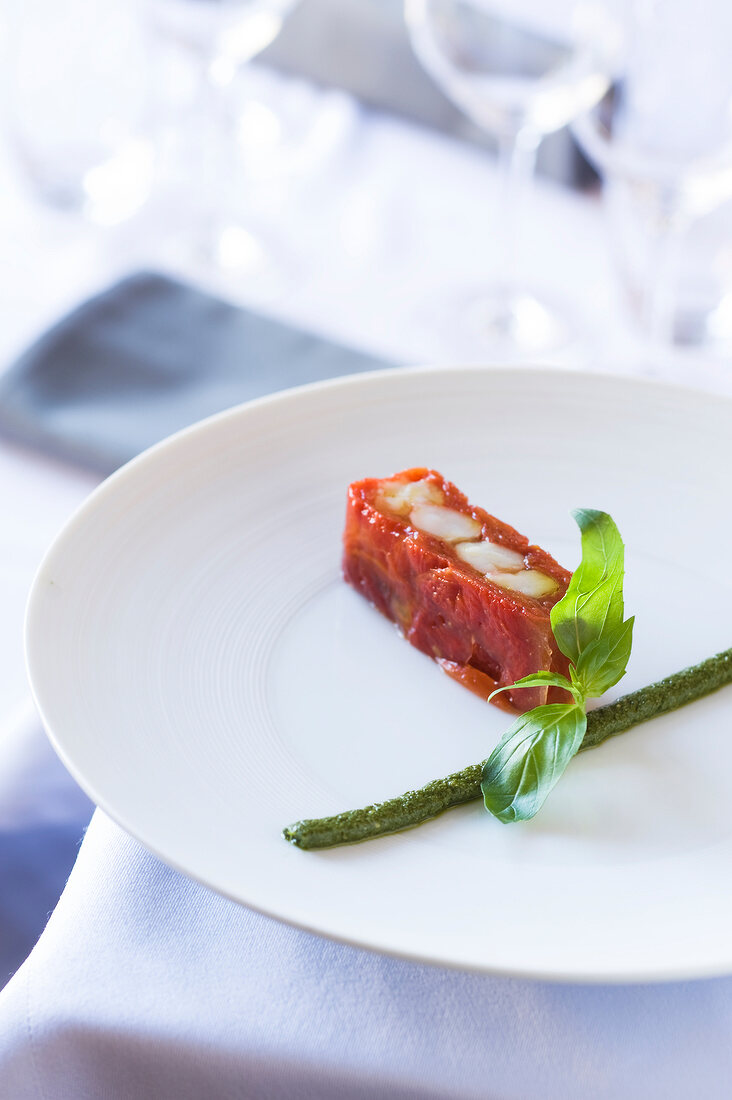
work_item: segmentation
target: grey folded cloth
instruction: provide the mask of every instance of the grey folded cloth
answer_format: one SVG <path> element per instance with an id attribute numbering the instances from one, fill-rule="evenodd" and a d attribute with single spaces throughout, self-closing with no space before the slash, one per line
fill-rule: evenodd
<path id="1" fill-rule="evenodd" d="M 0 376 L 0 431 L 5 437 L 106 474 L 163 437 L 207 415 L 276 390 L 316 380 L 389 366 L 386 362 L 228 304 L 200 290 L 156 273 L 140 273 L 124 280 L 84 304 L 53 327 Z"/>

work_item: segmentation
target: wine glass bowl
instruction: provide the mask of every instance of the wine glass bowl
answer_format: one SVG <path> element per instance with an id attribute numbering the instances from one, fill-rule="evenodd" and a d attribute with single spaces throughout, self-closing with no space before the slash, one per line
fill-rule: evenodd
<path id="1" fill-rule="evenodd" d="M 127 0 L 110 0 L 102 6 L 91 0 L 67 0 L 62 4 L 50 4 L 41 0 L 25 0 L 5 6 L 2 17 L 7 38 L 3 67 L 6 98 L 3 120 L 9 148 L 21 179 L 34 197 L 56 211 L 82 216 L 99 225 L 112 226 L 134 216 L 148 199 L 153 180 L 155 151 L 149 124 L 150 102 L 145 74 L 149 61 L 147 45 L 134 5 Z"/>
<path id="2" fill-rule="evenodd" d="M 507 14 L 480 0 L 406 0 L 405 11 L 413 47 L 424 67 L 455 103 L 479 126 L 495 134 L 531 131 L 538 139 L 561 128 L 603 96 L 608 86 L 608 77 L 597 42 L 595 25 L 580 17 L 580 10 L 574 7 L 574 22 L 560 32 L 543 31 L 505 18 Z"/>
<path id="3" fill-rule="evenodd" d="M 628 24 L 628 45 L 607 95 L 573 122 L 572 130 L 580 146 L 602 176 L 614 244 L 640 334 L 651 360 L 662 360 L 676 344 L 711 344 L 697 287 L 691 293 L 699 302 L 690 312 L 680 300 L 682 275 L 688 284 L 688 247 L 692 229 L 732 197 L 732 70 L 728 58 L 732 16 L 726 5 L 715 5 L 703 18 L 679 0 L 671 0 L 663 5 L 642 5 Z"/>
<path id="4" fill-rule="evenodd" d="M 572 125 L 573 132 L 586 155 L 604 177 L 622 177 L 634 188 L 639 197 L 647 196 L 673 207 L 680 217 L 695 218 L 707 214 L 732 195 L 732 112 L 729 121 L 729 133 L 722 143 L 709 149 L 697 141 L 698 134 L 689 135 L 695 140 L 686 149 L 665 147 L 657 139 L 659 134 L 635 126 L 625 82 L 619 79 L 593 108 L 576 119 Z"/>
<path id="5" fill-rule="evenodd" d="M 181 55 L 193 76 L 191 97 L 180 129 L 183 164 L 176 175 L 186 179 L 186 201 L 183 212 L 185 244 L 197 265 L 204 265 L 212 276 L 227 271 L 241 274 L 263 274 L 270 260 L 267 247 L 238 216 L 248 182 L 242 167 L 244 127 L 238 124 L 244 112 L 238 96 L 239 74 L 252 59 L 273 42 L 298 0 L 147 0 L 150 29 L 160 48 Z"/>
<path id="6" fill-rule="evenodd" d="M 279 33 L 286 17 L 297 0 L 195 0 L 154 0 L 152 11 L 152 22 L 157 32 L 184 47 L 204 56 L 214 67 L 223 73 L 224 66 L 237 67 L 248 62 L 273 42 Z"/>

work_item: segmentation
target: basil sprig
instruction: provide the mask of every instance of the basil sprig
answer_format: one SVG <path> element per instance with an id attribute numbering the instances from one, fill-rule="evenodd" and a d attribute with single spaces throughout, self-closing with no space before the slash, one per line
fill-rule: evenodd
<path id="1" fill-rule="evenodd" d="M 541 686 L 556 686 L 568 692 L 572 702 L 544 704 L 518 717 L 483 765 L 481 787 L 486 808 L 503 823 L 529 819 L 535 815 L 582 743 L 587 723 L 586 700 L 602 695 L 623 677 L 630 656 L 634 618 L 624 620 L 623 580 L 624 572 L 624 546 L 616 525 L 607 513 L 581 508 L 572 513 L 581 531 L 582 559 L 563 598 L 552 608 L 550 620 L 556 643 L 570 662 L 570 677 L 546 671 L 536 672 L 494 692 Z"/>

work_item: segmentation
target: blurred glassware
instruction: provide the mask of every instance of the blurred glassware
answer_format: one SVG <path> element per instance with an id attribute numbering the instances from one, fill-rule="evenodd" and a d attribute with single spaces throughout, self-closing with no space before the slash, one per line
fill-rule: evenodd
<path id="1" fill-rule="evenodd" d="M 140 27 L 136 0 L 21 0 L 6 6 L 5 77 L 6 106 L 5 120 L 8 139 L 23 176 L 37 197 L 58 209 L 81 212 L 100 224 L 115 224 L 134 214 L 148 197 L 152 181 L 153 149 L 147 129 L 149 110 L 147 46 Z"/>
<path id="2" fill-rule="evenodd" d="M 494 235 L 497 278 L 494 285 L 484 288 L 451 324 L 462 324 L 468 345 L 503 357 L 542 352 L 560 347 L 575 335 L 561 309 L 547 303 L 540 294 L 526 289 L 518 260 L 522 197 L 533 174 L 538 146 L 544 136 L 563 127 L 602 98 L 609 86 L 620 39 L 608 9 L 586 0 L 558 0 L 550 6 L 531 0 L 405 0 L 405 14 L 414 50 L 424 66 L 448 96 L 477 124 L 494 135 L 497 143 L 502 195 L 496 209 Z"/>
<path id="3" fill-rule="evenodd" d="M 627 15 L 627 50 L 610 92 L 597 105 L 574 122 L 572 131 L 603 178 L 614 249 L 620 262 L 625 290 L 651 358 L 668 352 L 674 345 L 709 346 L 721 341 L 730 344 L 729 310 L 719 312 L 719 298 L 702 272 L 699 257 L 702 234 L 690 240 L 690 229 L 732 197 L 732 8 L 721 0 L 701 0 L 691 7 L 686 0 L 649 1 L 629 7 Z M 692 286 L 691 267 L 701 276 Z M 713 262 L 712 250 L 708 252 L 708 265 Z"/>
<path id="4" fill-rule="evenodd" d="M 262 249 L 252 232 L 235 217 L 236 196 L 232 194 L 241 184 L 237 174 L 237 146 L 246 127 L 245 116 L 234 111 L 238 101 L 232 92 L 236 78 L 247 63 L 269 45 L 279 33 L 287 15 L 299 0 L 147 0 L 150 25 L 157 40 L 182 50 L 195 67 L 195 86 L 191 109 L 186 116 L 187 174 L 186 186 L 191 200 L 186 235 L 198 260 L 232 269 L 251 267 L 261 259 Z M 259 118 L 258 136 L 272 128 L 272 119 Z"/>

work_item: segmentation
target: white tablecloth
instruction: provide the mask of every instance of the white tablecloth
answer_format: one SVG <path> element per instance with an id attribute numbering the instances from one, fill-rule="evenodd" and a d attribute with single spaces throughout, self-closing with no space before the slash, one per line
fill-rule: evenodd
<path id="1" fill-rule="evenodd" d="M 732 981 L 726 979 L 652 987 L 572 987 L 451 972 L 373 955 L 287 928 L 222 899 L 164 867 L 97 811 L 61 901 L 30 957 L 0 995 L 0 1094 L 8 1100 L 167 1097 L 357 1098 L 378 1097 L 582 1098 L 727 1096 L 731 1064 Z M 31 207 L 3 168 L 9 197 L 0 215 L 6 261 L 0 292 L 3 315 L 0 355 L 6 361 L 54 316 L 112 278 L 138 266 L 166 267 L 291 320 L 395 359 L 443 361 L 459 355 L 448 336 L 429 327 L 434 304 L 462 286 L 478 286 L 491 275 L 492 166 L 485 154 L 361 110 L 343 95 L 303 90 L 317 122 L 318 156 L 299 159 L 286 204 L 259 210 L 260 224 L 286 254 L 286 279 L 206 275 L 178 253 L 174 204 L 154 202 L 134 223 L 105 232 L 62 221 Z M 39 863 L 58 876 L 59 866 L 43 830 L 82 833 L 89 807 L 44 745 L 32 719 L 16 710 L 26 696 L 20 648 L 21 605 L 35 567 L 53 531 L 93 484 L 91 478 L 0 443 L 0 506 L 3 510 L 0 580 L 5 610 L 0 629 L 0 654 L 7 676 L 0 688 L 0 703 L 9 717 L 0 734 L 0 903 L 11 880 L 10 842 L 35 844 Z M 525 222 L 533 281 L 570 300 L 588 338 L 568 360 L 575 365 L 633 368 L 637 349 L 621 319 L 597 202 L 544 185 Z M 700 367 L 686 373 L 702 385 L 727 386 L 724 376 Z M 1 929 L 8 969 L 23 949 Z M 25 882 L 17 900 L 32 910 L 36 896 Z M 277 97 L 278 82 L 266 81 L 266 94 Z"/>
<path id="2" fill-rule="evenodd" d="M 732 979 L 657 986 L 581 987 L 474 975 L 400 961 L 337 944 L 292 929 L 214 895 L 161 864 L 97 810 L 64 895 L 36 949 L 0 1001 L 0 1063 L 4 1096 L 17 1100 L 107 1100 L 200 1100 L 201 1096 L 275 1100 L 365 1100 L 373 1098 L 543 1100 L 645 1100 L 728 1096 L 732 1061 Z"/>

